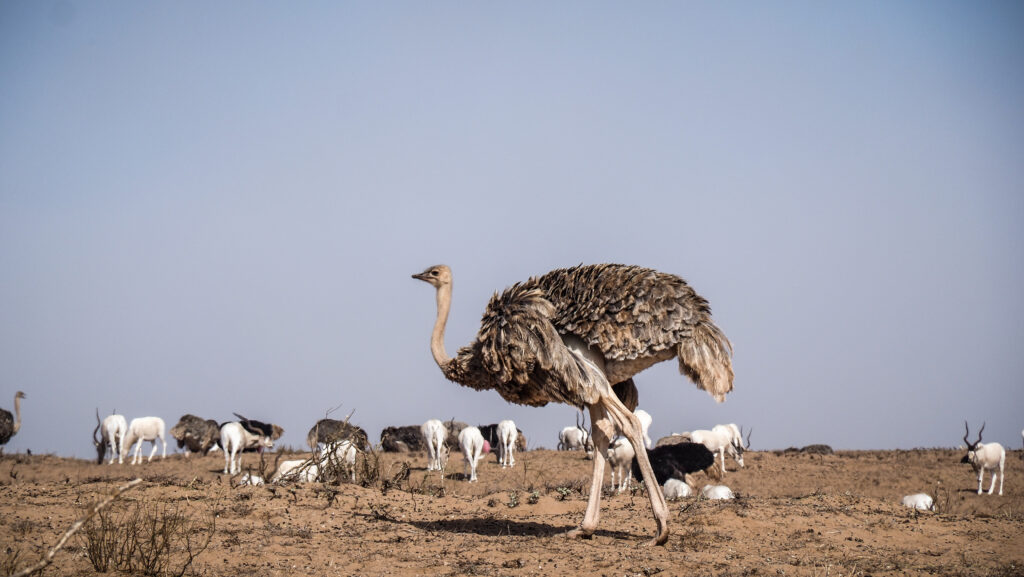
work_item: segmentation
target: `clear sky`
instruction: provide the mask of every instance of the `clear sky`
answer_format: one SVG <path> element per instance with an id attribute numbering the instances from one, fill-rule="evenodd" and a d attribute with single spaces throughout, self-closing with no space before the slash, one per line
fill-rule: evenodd
<path id="1" fill-rule="evenodd" d="M 557 430 L 574 422 L 574 408 L 522 408 L 444 380 L 427 348 L 435 311 L 433 289 L 409 276 L 439 262 L 456 274 L 448 353 L 472 340 L 492 292 L 555 268 L 604 261 L 643 265 L 682 276 L 711 303 L 715 319 L 735 345 L 735 391 L 720 405 L 664 363 L 638 375 L 641 405 L 655 417 L 651 436 L 733 422 L 752 428 L 755 450 L 828 443 L 837 448 L 903 448 L 959 445 L 964 420 L 987 423 L 984 439 L 1020 449 L 1024 415 L 1024 5 L 1019 2 L 525 2 L 92 2 L 40 0 L 0 2 L 0 406 L 11 410 L 14 391 L 25 390 L 24 425 L 5 450 L 90 457 L 94 412 L 162 416 L 170 428 L 184 412 L 225 422 L 235 411 L 285 427 L 284 444 L 300 447 L 311 424 L 337 405 L 376 439 L 382 427 L 453 418 L 477 425 L 514 418 L 534 446 L 555 447 Z"/>

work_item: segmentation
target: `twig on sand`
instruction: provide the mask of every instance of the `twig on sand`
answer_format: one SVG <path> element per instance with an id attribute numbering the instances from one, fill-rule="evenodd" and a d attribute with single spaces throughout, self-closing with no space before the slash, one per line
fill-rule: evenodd
<path id="1" fill-rule="evenodd" d="M 46 554 L 39 562 L 16 573 L 11 577 L 24 577 L 40 571 L 52 563 L 55 555 L 65 544 L 70 537 L 75 533 L 87 522 L 101 510 L 118 498 L 122 493 L 136 486 L 142 482 L 142 478 L 137 478 L 119 487 L 111 494 L 102 500 L 93 505 L 87 515 L 74 522 L 58 541 Z"/>

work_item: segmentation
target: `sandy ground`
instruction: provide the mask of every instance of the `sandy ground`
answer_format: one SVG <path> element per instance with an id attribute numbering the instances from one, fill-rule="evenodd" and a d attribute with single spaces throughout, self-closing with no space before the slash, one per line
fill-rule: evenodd
<path id="1" fill-rule="evenodd" d="M 51 456 L 6 455 L 0 461 L 0 575 L 38 560 L 88 505 L 134 477 L 145 482 L 124 494 L 110 509 L 112 514 L 140 504 L 172 510 L 191 524 L 196 542 L 209 532 L 213 539 L 186 570 L 185 575 L 509 575 L 810 575 L 814 576 L 869 575 L 1024 575 L 1024 471 L 1018 450 L 1008 454 L 1004 496 L 976 495 L 976 477 L 955 450 L 867 451 L 820 455 L 748 452 L 744 470 L 730 461 L 725 481 L 739 496 L 729 503 L 694 499 L 670 502 L 672 535 L 666 547 L 645 547 L 655 528 L 643 490 L 604 496 L 600 531 L 590 540 L 571 539 L 561 535 L 578 524 L 585 508 L 591 465 L 580 453 L 539 450 L 519 454 L 515 468 L 502 470 L 492 455 L 482 464 L 476 484 L 463 480 L 461 460 L 452 459 L 446 479 L 426 471 L 423 454 L 383 454 L 377 461 L 381 475 L 367 487 L 358 484 L 240 487 L 222 471 L 221 455 L 186 458 L 180 454 L 140 466 L 106 465 Z M 79 531 L 43 573 L 50 575 L 90 575 L 96 572 L 86 554 L 87 539 Z M 938 497 L 937 512 L 916 512 L 898 504 L 902 495 L 923 491 Z M 380 479 L 402 478 L 403 461 L 409 463 L 409 477 L 385 492 Z M 179 551 L 170 556 L 180 569 L 185 552 Z M 259 457 L 247 453 L 244 465 L 254 467 Z M 699 485 L 709 481 L 704 474 L 696 475 Z"/>

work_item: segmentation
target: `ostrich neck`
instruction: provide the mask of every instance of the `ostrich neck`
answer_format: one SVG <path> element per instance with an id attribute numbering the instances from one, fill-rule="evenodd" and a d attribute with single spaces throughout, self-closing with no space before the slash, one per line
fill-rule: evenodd
<path id="1" fill-rule="evenodd" d="M 436 296 L 437 304 L 437 316 L 433 330 L 431 340 L 431 351 L 435 361 L 440 368 L 444 369 L 451 361 L 446 352 L 444 342 L 445 329 L 450 309 L 451 301 L 451 284 L 446 284 L 438 287 Z"/>
<path id="2" fill-rule="evenodd" d="M 20 428 L 21 424 L 20 405 L 20 398 L 16 397 L 14 400 L 14 405 L 16 417 L 16 421 L 14 425 L 13 432 L 12 434 L 18 432 Z"/>

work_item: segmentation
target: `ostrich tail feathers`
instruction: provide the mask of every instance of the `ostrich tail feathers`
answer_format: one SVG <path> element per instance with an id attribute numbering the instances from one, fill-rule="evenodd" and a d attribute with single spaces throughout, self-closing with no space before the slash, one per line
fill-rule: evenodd
<path id="1" fill-rule="evenodd" d="M 680 372 L 688 377 L 700 388 L 706 391 L 718 402 L 723 402 L 727 393 L 733 389 L 734 374 L 731 361 L 732 353 L 732 344 L 722 331 L 708 319 L 695 325 L 691 338 L 685 340 L 678 345 L 678 355 Z"/>

